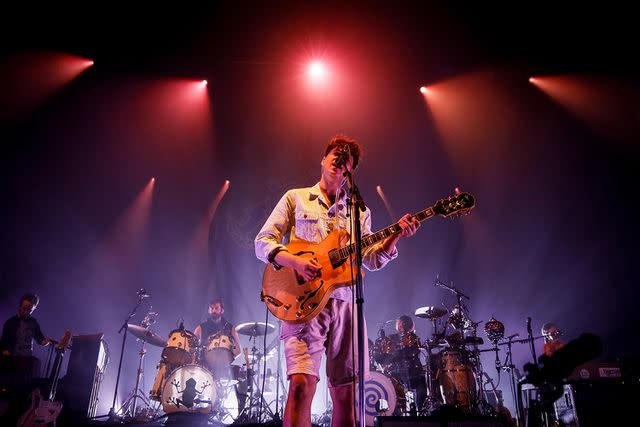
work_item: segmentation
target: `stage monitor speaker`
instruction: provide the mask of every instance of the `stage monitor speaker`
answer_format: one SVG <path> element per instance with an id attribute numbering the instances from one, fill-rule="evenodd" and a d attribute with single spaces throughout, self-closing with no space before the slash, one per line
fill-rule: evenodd
<path id="1" fill-rule="evenodd" d="M 67 369 L 67 374 L 60 381 L 60 397 L 64 404 L 64 416 L 69 417 L 79 418 L 88 417 L 94 417 L 96 413 L 99 391 L 108 359 L 108 351 L 102 333 L 90 335 L 80 335 L 72 337 L 72 348 Z"/>
<path id="2" fill-rule="evenodd" d="M 375 418 L 375 426 L 378 427 L 504 427 L 507 425 L 497 420 L 489 419 L 473 419 L 473 417 L 467 417 L 470 419 L 448 419 L 445 417 L 414 417 L 392 416 L 379 416 Z"/>

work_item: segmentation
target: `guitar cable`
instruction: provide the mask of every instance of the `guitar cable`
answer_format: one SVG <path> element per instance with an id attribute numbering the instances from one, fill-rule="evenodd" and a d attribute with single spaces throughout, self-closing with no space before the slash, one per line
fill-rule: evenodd
<path id="1" fill-rule="evenodd" d="M 259 407 L 258 422 L 261 422 L 263 409 L 264 393 L 266 378 L 266 361 L 267 357 L 266 353 L 264 353 L 263 358 L 262 385 L 261 386 L 259 401 L 260 402 Z M 265 308 L 266 315 L 265 318 L 265 331 L 263 337 L 263 351 L 266 352 L 267 344 L 267 329 L 269 314 L 268 308 Z"/>

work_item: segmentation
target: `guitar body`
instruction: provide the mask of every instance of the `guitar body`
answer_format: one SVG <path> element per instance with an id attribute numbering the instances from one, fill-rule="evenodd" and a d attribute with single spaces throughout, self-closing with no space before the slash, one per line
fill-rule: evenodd
<path id="1" fill-rule="evenodd" d="M 62 402 L 43 400 L 38 388 L 32 391 L 31 402 L 32 400 L 31 408 L 21 416 L 17 424 L 18 427 L 41 427 L 45 425 L 51 425 L 55 427 L 57 418 L 61 411 L 63 406 Z"/>
<path id="2" fill-rule="evenodd" d="M 295 323 L 301 323 L 312 319 L 325 307 L 334 289 L 351 285 L 352 279 L 351 265 L 348 260 L 337 265 L 333 265 L 328 253 L 332 250 L 339 247 L 340 240 L 346 238 L 346 232 L 332 231 L 321 243 L 315 243 L 304 241 L 295 241 L 285 246 L 291 254 L 312 258 L 318 262 L 322 267 L 320 271 L 321 275 L 312 281 L 307 282 L 291 268 L 284 267 L 278 270 L 269 265 L 265 269 L 262 284 L 262 298 L 273 315 L 282 320 Z"/>
<path id="3" fill-rule="evenodd" d="M 355 248 L 355 243 L 348 244 L 348 234 L 344 229 L 331 232 L 320 244 L 306 241 L 296 241 L 286 245 L 290 254 L 311 258 L 321 265 L 320 276 L 311 281 L 307 282 L 293 269 L 285 267 L 275 271 L 270 265 L 266 267 L 263 277 L 261 299 L 267 306 L 270 312 L 280 320 L 295 323 L 301 323 L 311 320 L 325 307 L 334 289 L 350 285 L 356 272 L 352 270 L 351 261 Z M 445 217 L 456 216 L 468 213 L 475 205 L 475 198 L 467 193 L 461 193 L 457 190 L 455 196 L 440 200 L 430 207 L 413 215 L 412 218 L 421 222 L 438 215 Z M 402 232 L 401 226 L 397 223 L 375 233 L 363 237 L 361 249 L 364 249 L 391 236 Z"/>
<path id="4" fill-rule="evenodd" d="M 44 425 L 51 425 L 55 427 L 57 418 L 61 411 L 63 406 L 62 402 L 54 401 L 63 357 L 71 339 L 71 332 L 67 330 L 60 342 L 56 347 L 56 357 L 54 361 L 51 376 L 51 389 L 49 393 L 48 400 L 43 398 L 39 389 L 35 388 L 32 392 L 31 399 L 31 406 L 20 418 L 16 427 L 41 427 Z"/>

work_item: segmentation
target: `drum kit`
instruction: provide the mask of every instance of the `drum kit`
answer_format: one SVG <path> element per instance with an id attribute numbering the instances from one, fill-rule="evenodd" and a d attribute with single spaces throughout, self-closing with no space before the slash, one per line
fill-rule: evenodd
<path id="1" fill-rule="evenodd" d="M 232 338 L 221 333 L 214 334 L 202 342 L 193 332 L 186 330 L 182 324 L 176 329 L 170 331 L 167 340 L 151 330 L 148 323 L 140 325 L 128 324 L 128 331 L 141 342 L 140 361 L 135 390 L 123 405 L 123 414 L 128 414 L 131 419 L 150 421 L 164 417 L 178 416 L 182 414 L 199 414 L 209 422 L 223 424 L 230 424 L 240 417 L 249 418 L 253 412 L 257 412 L 255 405 L 266 405 L 265 414 L 269 405 L 253 397 L 252 390 L 259 390 L 255 373 L 259 371 L 259 361 L 265 356 L 255 347 L 255 338 L 269 334 L 275 330 L 275 326 L 267 323 L 252 322 L 236 326 L 237 334 L 249 336 L 254 342 L 251 354 L 245 349 L 245 366 L 233 365 L 234 357 L 234 343 Z M 140 389 L 145 343 L 162 348 L 161 356 L 157 366 L 155 379 L 147 398 Z M 138 402 L 144 403 L 144 407 L 135 408 Z"/>
<path id="2" fill-rule="evenodd" d="M 456 295 L 456 303 L 450 308 L 444 306 L 426 306 L 417 308 L 414 312 L 415 317 L 431 322 L 432 334 L 428 339 L 422 340 L 411 329 L 407 331 L 397 326 L 400 332 L 387 335 L 384 325 L 401 321 L 391 320 L 381 323 L 375 343 L 370 341 L 370 377 L 365 386 L 365 394 L 367 425 L 374 425 L 374 417 L 381 415 L 409 416 L 414 415 L 432 415 L 439 410 L 452 409 L 468 415 L 495 415 L 504 409 L 500 400 L 499 409 L 490 406 L 485 385 L 490 384 L 493 388 L 493 382 L 483 369 L 480 359 L 481 351 L 498 351 L 498 345 L 503 345 L 504 325 L 494 319 L 486 323 L 485 332 L 495 346 L 486 350 L 478 348 L 485 341 L 476 334 L 480 322 L 472 321 L 465 301 L 470 299 L 453 286 L 436 279 L 435 285 L 451 292 Z"/>

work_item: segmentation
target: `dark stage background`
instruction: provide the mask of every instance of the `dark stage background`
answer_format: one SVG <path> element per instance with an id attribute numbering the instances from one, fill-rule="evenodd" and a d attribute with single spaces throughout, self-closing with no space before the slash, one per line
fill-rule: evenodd
<path id="1" fill-rule="evenodd" d="M 548 2 L 520 9 L 482 4 L 450 6 L 402 3 L 387 7 L 238 2 L 224 4 L 149 5 L 149 9 L 99 5 L 78 9 L 60 8 L 6 11 L 1 18 L 2 159 L 1 288 L 0 313 L 4 319 L 15 313 L 18 297 L 27 290 L 38 293 L 42 300 L 35 314 L 47 335 L 58 339 L 67 328 L 78 334 L 104 332 L 111 354 L 98 413 L 110 408 L 120 348 L 118 329 L 136 301 L 136 289 L 146 288 L 151 295 L 132 322 L 139 322 L 150 305 L 160 314 L 155 329 L 165 337 L 182 319 L 189 330 L 206 318 L 207 299 L 216 294 L 225 298 L 227 318 L 234 323 L 265 320 L 265 306 L 258 300 L 263 266 L 253 255 L 253 238 L 279 197 L 290 187 L 313 185 L 319 177 L 321 153 L 329 137 L 341 132 L 359 139 L 366 150 L 356 180 L 373 213 L 374 229 L 386 227 L 404 213 L 422 210 L 458 187 L 475 195 L 478 205 L 471 215 L 455 220 L 436 218 L 425 223 L 415 237 L 399 242 L 400 257 L 381 271 L 365 274 L 366 315 L 371 336 L 382 322 L 427 305 L 454 304 L 454 296 L 433 285 L 436 275 L 468 294 L 472 319 L 485 322 L 493 316 L 506 324 L 506 335 L 526 336 L 525 319 L 531 316 L 536 336 L 545 322 L 557 323 L 567 341 L 586 331 L 596 333 L 605 341 L 603 359 L 637 355 L 637 314 L 635 193 L 632 179 L 637 162 L 640 110 L 638 101 L 637 26 L 623 6 L 571 7 Z M 613 127 L 580 116 L 527 81 L 530 76 L 585 74 L 610 102 L 583 101 Z M 21 57 L 43 51 L 71 54 L 94 60 L 96 64 L 69 82 L 38 96 L 47 78 L 46 64 L 32 74 L 16 72 Z M 458 120 L 439 121 L 418 90 L 421 85 L 442 84 Z M 303 74 L 307 61 L 318 56 L 328 61 L 331 79 L 323 88 L 309 88 Z M 121 387 L 123 398 L 134 385 L 138 346 L 131 340 L 127 343 Z M 156 179 L 150 211 L 124 216 L 152 176 Z M 209 228 L 196 232 L 224 181 L 231 181 Z M 208 79 L 208 98 L 185 102 L 185 83 Z M 161 349 L 150 348 L 146 365 L 146 388 L 150 388 Z M 528 345 L 518 344 L 513 359 L 519 368 L 531 359 Z M 429 322 L 416 318 L 418 334 L 425 339 L 432 332 Z M 492 354 L 487 355 L 484 368 L 497 380 Z M 380 184 L 392 209 L 391 215 L 375 191 Z M 510 405 L 508 379 L 503 375 L 500 385 Z"/>

